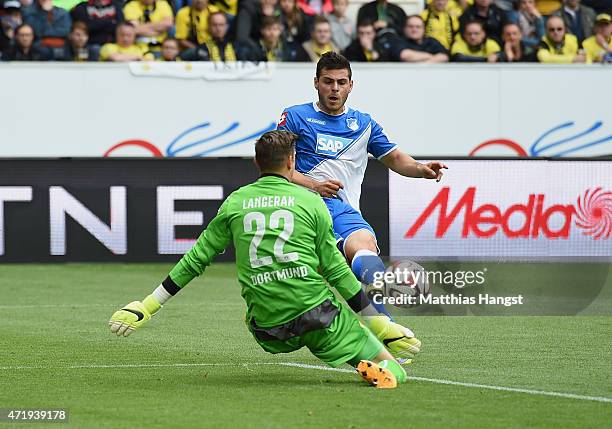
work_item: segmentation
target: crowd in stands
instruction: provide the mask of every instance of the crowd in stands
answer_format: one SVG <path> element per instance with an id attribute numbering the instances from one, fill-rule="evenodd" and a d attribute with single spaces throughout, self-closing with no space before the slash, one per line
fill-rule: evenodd
<path id="1" fill-rule="evenodd" d="M 425 10 L 418 14 L 407 16 L 403 7 L 385 0 L 362 3 L 355 17 L 349 13 L 349 0 L 127 0 L 0 0 L 0 59 L 7 61 L 234 61 L 239 60 L 252 61 L 315 62 L 328 51 L 342 52 L 350 61 L 431 63 L 438 62 L 475 62 L 612 63 L 612 0 L 426 0 Z"/>

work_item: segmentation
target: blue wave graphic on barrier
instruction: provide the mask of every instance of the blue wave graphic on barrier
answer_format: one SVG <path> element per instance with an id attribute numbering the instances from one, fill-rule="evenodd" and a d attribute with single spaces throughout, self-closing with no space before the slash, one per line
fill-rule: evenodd
<path id="1" fill-rule="evenodd" d="M 591 137 L 597 139 L 588 142 L 578 141 L 583 137 L 590 135 L 601 129 L 604 121 L 597 121 L 588 129 L 546 144 L 542 143 L 550 137 L 561 131 L 573 128 L 576 123 L 572 121 L 560 124 L 543 133 L 532 145 L 529 150 L 531 156 L 538 156 L 561 157 L 566 156 L 591 147 L 604 144 L 612 141 L 612 134 L 601 138 Z M 612 147 L 609 152 L 612 154 Z"/>
<path id="2" fill-rule="evenodd" d="M 166 152 L 166 157 L 175 157 L 181 153 L 194 148 L 201 149 L 205 146 L 205 149 L 190 155 L 195 157 L 207 156 L 223 149 L 250 141 L 258 137 L 265 132 L 270 131 L 276 128 L 276 123 L 272 122 L 266 127 L 244 136 L 238 137 L 234 137 L 231 141 L 214 145 L 215 141 L 232 133 L 240 127 L 240 122 L 234 121 L 223 130 L 215 134 L 186 143 L 181 144 L 180 142 L 185 140 L 190 135 L 210 127 L 211 122 L 204 122 L 188 129 L 180 133 L 167 147 Z"/>

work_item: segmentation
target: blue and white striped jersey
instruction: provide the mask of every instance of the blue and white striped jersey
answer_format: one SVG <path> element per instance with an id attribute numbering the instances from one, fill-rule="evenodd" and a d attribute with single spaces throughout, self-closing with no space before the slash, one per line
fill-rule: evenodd
<path id="1" fill-rule="evenodd" d="M 291 131 L 299 136 L 296 145 L 296 170 L 318 181 L 333 179 L 341 181 L 345 188 L 338 194 L 342 200 L 358 210 L 363 179 L 367 165 L 368 153 L 379 159 L 397 148 L 396 144 L 390 142 L 380 125 L 372 119 L 369 115 L 347 107 L 341 115 L 330 115 L 321 111 L 315 102 L 289 107 L 284 111 L 276 129 Z"/>

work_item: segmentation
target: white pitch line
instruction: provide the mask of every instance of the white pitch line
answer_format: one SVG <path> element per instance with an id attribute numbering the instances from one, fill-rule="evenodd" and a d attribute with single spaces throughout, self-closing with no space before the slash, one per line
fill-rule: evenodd
<path id="1" fill-rule="evenodd" d="M 281 363 L 273 362 L 254 362 L 252 363 L 184 363 L 162 364 L 96 364 L 80 365 L 58 366 L 53 367 L 49 366 L 6 366 L 0 367 L 0 370 L 25 370 L 48 369 L 60 370 L 69 369 L 112 369 L 135 368 L 160 368 L 183 367 L 211 367 L 234 366 L 243 366 L 241 367 L 268 365 L 281 365 Z"/>
<path id="2" fill-rule="evenodd" d="M 584 400 L 601 402 L 612 403 L 612 398 L 577 394 L 560 392 L 535 390 L 531 389 L 507 387 L 503 386 L 487 385 L 454 381 L 441 379 L 435 379 L 423 377 L 409 376 L 407 379 L 449 385 L 454 385 L 466 387 L 512 392 L 546 396 L 558 397 L 570 399 Z"/>
<path id="3" fill-rule="evenodd" d="M 27 304 L 5 305 L 0 305 L 0 310 L 7 309 L 43 308 L 79 308 L 102 307 L 120 307 L 116 304 L 110 303 L 108 304 Z M 218 306 L 245 306 L 240 303 L 212 302 L 207 302 L 205 301 L 200 303 L 176 303 L 172 305 L 174 307 L 179 306 L 201 306 L 205 305 Z"/>
<path id="4" fill-rule="evenodd" d="M 414 376 L 407 376 L 409 380 L 421 381 L 439 384 L 460 386 L 464 387 L 521 393 L 536 395 L 558 397 L 570 399 L 584 400 L 609 403 L 612 403 L 612 398 L 584 395 L 569 393 L 537 390 L 521 388 L 480 384 L 454 381 L 450 380 L 429 378 Z M 356 371 L 342 368 L 334 368 L 323 366 L 287 362 L 285 363 L 279 363 L 279 365 L 295 367 L 307 369 L 314 369 L 330 371 L 354 373 Z"/>
<path id="5" fill-rule="evenodd" d="M 141 368 L 202 367 L 241 366 L 246 368 L 250 366 L 260 366 L 264 365 L 273 366 L 281 366 L 337 372 L 344 373 L 355 373 L 355 370 L 291 362 L 253 362 L 251 363 L 184 363 L 162 364 L 111 364 L 73 365 L 62 367 L 36 366 L 6 366 L 0 367 L 0 370 L 19 370 L 42 369 L 104 369 Z M 535 395 L 555 397 L 570 399 L 592 401 L 606 403 L 612 403 L 612 398 L 551 391 L 546 391 L 530 389 L 462 382 L 450 380 L 413 376 L 408 376 L 409 380 L 428 382 L 437 384 L 450 385 L 473 388 L 520 393 Z"/>
<path id="6" fill-rule="evenodd" d="M 312 369 L 337 372 L 350 373 L 354 374 L 357 371 L 343 368 L 334 368 L 326 366 L 315 365 L 298 363 L 290 362 L 281 362 L 277 365 L 283 366 L 294 367 L 306 369 Z"/>

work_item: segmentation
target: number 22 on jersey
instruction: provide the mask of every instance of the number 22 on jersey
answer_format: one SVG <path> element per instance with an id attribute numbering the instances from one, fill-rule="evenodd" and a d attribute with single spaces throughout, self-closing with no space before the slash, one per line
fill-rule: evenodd
<path id="1" fill-rule="evenodd" d="M 269 229 L 276 229 L 280 227 L 280 221 L 283 220 L 283 229 L 277 237 L 274 244 L 273 254 L 278 263 L 285 263 L 299 260 L 299 254 L 295 252 L 284 253 L 284 246 L 291 236 L 294 229 L 294 217 L 293 213 L 287 210 L 277 210 L 270 215 L 269 224 Z M 257 257 L 258 249 L 266 232 L 266 216 L 261 212 L 251 212 L 245 215 L 243 222 L 244 230 L 247 233 L 255 231 L 249 247 L 249 257 L 252 269 L 269 265 L 274 263 L 272 256 Z"/>

